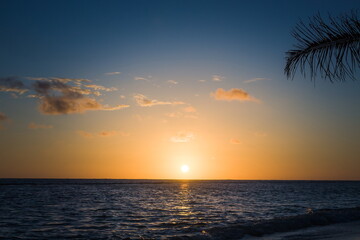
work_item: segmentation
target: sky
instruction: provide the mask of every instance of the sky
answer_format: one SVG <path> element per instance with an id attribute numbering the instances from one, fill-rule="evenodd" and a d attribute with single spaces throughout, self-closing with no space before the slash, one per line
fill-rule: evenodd
<path id="1" fill-rule="evenodd" d="M 319 12 L 322 16 L 344 14 L 360 7 L 358 0 L 327 1 L 245 1 L 183 0 L 81 1 L 3 0 L 0 9 L 0 113 L 0 178 L 109 178 L 132 179 L 197 179 L 360 180 L 360 81 L 330 82 L 320 78 L 313 81 L 298 73 L 290 81 L 284 74 L 285 52 L 294 48 L 295 41 L 291 35 L 292 30 L 300 20 L 306 21 Z M 188 166 L 189 172 L 182 171 L 184 165 Z"/>

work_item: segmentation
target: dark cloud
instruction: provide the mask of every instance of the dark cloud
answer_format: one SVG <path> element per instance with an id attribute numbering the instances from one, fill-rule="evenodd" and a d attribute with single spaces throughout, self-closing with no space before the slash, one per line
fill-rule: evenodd
<path id="1" fill-rule="evenodd" d="M 34 90 L 39 93 L 42 94 L 47 94 L 54 86 L 55 85 L 51 82 L 39 80 L 40 81 L 36 81 L 33 85 Z"/>
<path id="2" fill-rule="evenodd" d="M 98 91 L 104 91 L 108 92 L 118 90 L 114 87 L 108 88 L 100 85 L 90 84 L 91 80 L 85 79 L 57 78 L 26 78 L 29 80 L 35 81 L 27 87 L 20 79 L 12 77 L 0 78 L 0 91 L 9 92 L 15 92 L 21 94 L 27 91 L 33 91 L 37 94 L 30 94 L 26 97 L 39 99 L 39 111 L 44 114 L 56 115 L 59 114 L 65 114 L 82 113 L 91 110 L 108 110 L 108 111 L 121 109 L 130 106 L 128 105 L 123 105 L 111 106 L 103 105 L 89 95 L 99 96 L 102 94 Z"/>
<path id="3" fill-rule="evenodd" d="M 6 77 L 4 78 L 0 78 L 0 84 L 8 87 L 15 88 L 24 88 L 24 85 L 22 81 L 18 80 L 18 78 L 14 77 Z"/>
<path id="4" fill-rule="evenodd" d="M 53 115 L 64 114 L 81 113 L 90 110 L 102 110 L 102 105 L 92 98 L 79 97 L 75 98 L 70 96 L 65 95 L 60 97 L 54 96 L 48 96 L 41 98 L 39 109 L 43 114 L 48 114 Z"/>
<path id="5" fill-rule="evenodd" d="M 120 105 L 113 107 L 105 106 L 101 104 L 94 98 L 84 96 L 92 94 L 98 96 L 97 92 L 94 92 L 88 89 L 85 89 L 78 86 L 74 86 L 66 84 L 62 81 L 52 79 L 52 81 L 36 81 L 33 86 L 36 92 L 43 95 L 40 99 L 40 104 L 39 109 L 42 113 L 54 115 L 61 114 L 83 113 L 83 112 L 91 110 L 116 110 L 124 108 L 130 106 L 126 105 Z M 85 87 L 89 87 L 95 89 L 106 91 L 110 91 L 117 90 L 114 88 L 106 88 L 102 86 L 96 85 L 85 85 Z"/>
<path id="6" fill-rule="evenodd" d="M 28 91 L 22 81 L 15 77 L 7 77 L 5 78 L 0 78 L 0 92 L 14 92 L 20 94 L 22 94 Z"/>

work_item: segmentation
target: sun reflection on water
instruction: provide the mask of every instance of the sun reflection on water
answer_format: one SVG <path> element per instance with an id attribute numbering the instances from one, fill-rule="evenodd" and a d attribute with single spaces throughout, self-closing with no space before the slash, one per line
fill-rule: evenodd
<path id="1" fill-rule="evenodd" d="M 178 210 L 178 215 L 184 216 L 188 216 L 192 214 L 191 207 L 189 203 L 191 200 L 191 194 L 188 183 L 182 183 L 180 186 L 180 190 L 178 195 L 179 205 L 174 207 L 174 208 Z"/>

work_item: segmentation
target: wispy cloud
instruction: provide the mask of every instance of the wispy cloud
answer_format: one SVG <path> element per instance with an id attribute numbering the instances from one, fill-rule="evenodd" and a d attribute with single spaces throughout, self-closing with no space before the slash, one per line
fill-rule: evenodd
<path id="1" fill-rule="evenodd" d="M 217 100 L 230 101 L 248 101 L 259 102 L 259 100 L 255 98 L 248 94 L 245 90 L 236 88 L 233 88 L 227 91 L 222 88 L 218 88 L 215 92 L 210 94 L 211 96 Z"/>
<path id="2" fill-rule="evenodd" d="M 135 76 L 134 79 L 134 80 L 139 81 L 148 81 L 148 78 Z"/>
<path id="3" fill-rule="evenodd" d="M 75 85 L 80 85 L 84 83 L 91 83 L 92 81 L 88 79 L 78 78 L 69 78 L 51 77 L 27 77 L 27 79 L 35 81 L 46 81 L 50 82 L 55 81 L 63 83 L 67 83 L 71 82 L 77 84 Z"/>
<path id="4" fill-rule="evenodd" d="M 173 112 L 169 113 L 167 113 L 164 115 L 170 118 L 187 118 L 198 119 L 197 112 L 197 111 L 194 107 L 190 106 L 188 106 L 184 108 L 183 107 L 182 111 Z"/>
<path id="5" fill-rule="evenodd" d="M 0 92 L 11 92 L 15 93 L 22 94 L 28 91 L 29 90 L 23 89 L 13 88 L 4 86 L 0 86 Z"/>
<path id="6" fill-rule="evenodd" d="M 20 94 L 22 94 L 28 91 L 22 81 L 19 80 L 15 77 L 8 77 L 4 78 L 0 78 L 0 92 L 10 92 Z"/>
<path id="7" fill-rule="evenodd" d="M 54 127 L 51 125 L 37 124 L 32 122 L 28 124 L 28 128 L 31 129 L 50 129 Z"/>
<path id="8" fill-rule="evenodd" d="M 102 105 L 102 109 L 100 110 L 109 111 L 119 110 L 121 109 L 130 107 L 130 105 L 122 104 L 121 105 L 111 106 L 106 105 Z"/>
<path id="9" fill-rule="evenodd" d="M 25 97 L 29 98 L 40 98 L 43 96 L 36 94 L 30 94 Z"/>
<path id="10" fill-rule="evenodd" d="M 178 85 L 178 82 L 174 80 L 168 80 L 167 83 L 176 85 L 177 83 Z"/>
<path id="11" fill-rule="evenodd" d="M 112 87 L 108 88 L 100 85 L 91 84 L 89 85 L 84 85 L 84 87 L 91 88 L 95 90 L 99 90 L 108 92 L 115 91 L 118 89 L 114 87 Z"/>
<path id="12" fill-rule="evenodd" d="M 105 73 L 105 75 L 111 75 L 109 76 L 114 75 L 118 75 L 122 73 L 120 72 L 107 72 L 109 73 Z"/>
<path id="13" fill-rule="evenodd" d="M 224 76 L 218 75 L 213 75 L 212 77 L 212 81 L 214 81 L 219 82 L 224 80 L 226 78 Z"/>
<path id="14" fill-rule="evenodd" d="M 232 144 L 237 145 L 242 143 L 240 140 L 233 138 L 231 139 L 230 139 L 229 143 Z"/>
<path id="15" fill-rule="evenodd" d="M 252 79 L 251 79 L 243 81 L 243 83 L 251 83 L 259 81 L 269 80 L 271 79 L 265 78 L 254 78 Z"/>
<path id="16" fill-rule="evenodd" d="M 61 86 L 61 84 L 65 84 L 70 91 L 77 92 L 84 95 L 94 95 L 99 96 L 102 94 L 98 91 L 103 91 L 108 92 L 115 91 L 118 89 L 114 87 L 106 87 L 101 85 L 91 84 L 87 84 L 92 82 L 92 81 L 88 79 L 68 78 L 62 78 L 54 77 L 46 78 L 42 77 L 40 78 L 36 78 L 28 77 L 27 79 L 33 80 L 45 84 L 48 82 L 48 85 L 52 85 L 52 90 L 58 90 L 59 88 L 63 88 L 64 85 Z"/>
<path id="17" fill-rule="evenodd" d="M 203 79 L 197 81 L 203 83 L 207 81 Z"/>
<path id="18" fill-rule="evenodd" d="M 186 143 L 194 139 L 194 134 L 191 132 L 178 132 L 176 135 L 170 138 L 170 141 L 174 143 Z"/>
<path id="19" fill-rule="evenodd" d="M 135 100 L 139 106 L 145 107 L 149 107 L 157 105 L 176 105 L 185 104 L 184 102 L 178 101 L 171 101 L 173 102 L 165 101 L 161 101 L 153 99 L 150 99 L 145 96 L 141 94 L 135 94 L 134 97 Z"/>

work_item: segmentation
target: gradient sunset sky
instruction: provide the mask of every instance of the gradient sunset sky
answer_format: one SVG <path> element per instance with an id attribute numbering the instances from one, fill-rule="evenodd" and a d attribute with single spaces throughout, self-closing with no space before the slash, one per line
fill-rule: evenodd
<path id="1" fill-rule="evenodd" d="M 325 1 L 224 1 L 202 0 L 182 1 L 178 0 L 110 1 L 22 1 L 13 0 L 0 2 L 0 178 L 102 178 L 171 179 L 175 178 L 212 179 L 360 179 L 360 80 L 333 84 L 320 78 L 312 81 L 297 73 L 293 80 L 287 80 L 283 72 L 286 51 L 293 48 L 294 41 L 290 32 L 300 19 L 305 20 L 318 13 L 336 15 L 349 12 L 360 7 L 359 0 Z M 182 165 L 188 165 L 190 170 L 187 174 L 179 171 Z"/>

